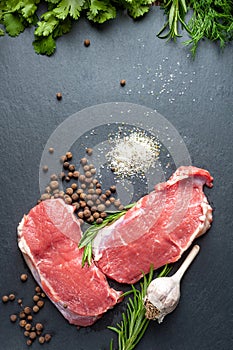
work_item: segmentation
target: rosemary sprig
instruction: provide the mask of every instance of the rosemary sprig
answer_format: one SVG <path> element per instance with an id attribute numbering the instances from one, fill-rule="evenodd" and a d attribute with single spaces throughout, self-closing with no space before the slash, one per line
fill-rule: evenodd
<path id="1" fill-rule="evenodd" d="M 188 27 L 186 23 L 185 22 L 185 18 L 187 11 L 186 1 L 184 0 L 165 0 L 161 6 L 164 10 L 164 11 L 168 18 L 166 22 L 162 28 L 156 36 L 162 39 L 168 38 L 166 39 L 170 40 L 168 39 L 174 39 L 174 41 L 177 37 L 181 37 L 178 30 L 179 22 L 181 25 L 183 29 L 183 27 L 189 32 L 190 32 Z M 166 34 L 162 36 L 162 33 L 166 30 L 168 30 Z"/>
<path id="2" fill-rule="evenodd" d="M 118 334 L 118 350 L 133 350 L 139 342 L 143 336 L 149 324 L 149 320 L 145 317 L 145 313 L 144 300 L 148 286 L 152 280 L 153 276 L 153 267 L 151 267 L 148 277 L 144 274 L 143 280 L 140 284 L 140 290 L 136 289 L 132 284 L 131 289 L 122 295 L 125 296 L 133 293 L 133 297 L 128 300 L 126 308 L 126 312 L 122 314 L 122 321 L 117 324 L 116 327 L 109 326 L 108 328 Z M 157 277 L 163 277 L 167 275 L 171 270 L 171 266 L 165 265 L 162 271 L 158 275 Z M 110 350 L 113 350 L 113 340 L 111 340 L 110 345 Z"/>
<path id="3" fill-rule="evenodd" d="M 105 218 L 101 224 L 96 224 L 96 223 L 90 226 L 89 227 L 84 233 L 79 243 L 79 249 L 84 248 L 84 250 L 82 260 L 82 267 L 83 265 L 84 267 L 85 263 L 91 264 L 92 256 L 92 243 L 94 239 L 97 235 L 100 230 L 104 227 L 111 224 L 117 220 L 126 213 L 128 209 L 132 208 L 136 203 L 132 203 L 124 207 L 125 208 L 121 211 L 106 212 L 110 215 Z"/>

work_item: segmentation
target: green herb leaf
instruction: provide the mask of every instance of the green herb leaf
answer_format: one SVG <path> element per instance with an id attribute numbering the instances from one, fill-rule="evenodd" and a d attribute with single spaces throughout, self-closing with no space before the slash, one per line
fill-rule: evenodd
<path id="1" fill-rule="evenodd" d="M 39 54 L 44 54 L 49 56 L 53 54 L 56 48 L 56 44 L 54 39 L 53 39 L 52 35 L 50 35 L 46 37 L 40 37 L 36 38 L 33 44 L 35 52 Z"/>
<path id="2" fill-rule="evenodd" d="M 85 2 L 85 0 L 62 0 L 58 5 L 53 11 L 56 17 L 63 20 L 69 15 L 73 18 L 77 20 L 80 16 L 80 13 Z"/>
<path id="3" fill-rule="evenodd" d="M 104 227 L 111 224 L 117 220 L 126 213 L 128 209 L 132 208 L 136 203 L 133 203 L 126 206 L 125 206 L 124 210 L 121 211 L 109 212 L 109 215 L 105 218 L 101 224 L 94 224 L 89 226 L 89 227 L 84 233 L 79 243 L 79 249 L 84 248 L 84 250 L 82 262 L 82 266 L 84 266 L 86 262 L 90 265 L 92 256 L 92 242 L 97 235 L 100 230 Z"/>
<path id="4" fill-rule="evenodd" d="M 118 337 L 118 350 L 133 350 L 140 341 L 145 333 L 150 321 L 145 317 L 145 313 L 144 300 L 146 293 L 148 287 L 153 278 L 153 266 L 152 266 L 148 275 L 149 276 L 144 275 L 143 280 L 140 284 L 140 290 L 136 289 L 132 284 L 131 290 L 123 294 L 123 296 L 133 295 L 129 298 L 126 307 L 126 312 L 122 314 L 122 321 L 118 323 L 115 327 L 111 326 L 107 328 L 117 333 Z M 171 269 L 168 265 L 165 265 L 161 272 L 159 273 L 157 277 L 162 277 L 167 276 Z M 111 340 L 110 345 L 110 350 L 113 350 L 113 340 Z"/>
<path id="5" fill-rule="evenodd" d="M 24 31 L 25 27 L 22 19 L 19 15 L 10 13 L 6 13 L 3 18 L 3 23 L 5 27 L 6 31 L 10 36 L 14 37 L 18 35 L 22 32 Z"/>

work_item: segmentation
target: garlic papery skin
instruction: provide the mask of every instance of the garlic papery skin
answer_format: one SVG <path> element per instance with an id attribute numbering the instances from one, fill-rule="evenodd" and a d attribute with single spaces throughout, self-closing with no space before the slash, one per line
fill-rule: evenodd
<path id="1" fill-rule="evenodd" d="M 166 315 L 170 313 L 175 309 L 179 302 L 180 296 L 180 286 L 170 277 L 162 277 L 152 281 L 149 286 L 147 290 L 147 294 L 145 298 L 146 317 L 150 319 L 157 319 L 158 323 L 161 323 Z"/>
<path id="2" fill-rule="evenodd" d="M 173 276 L 169 277 L 160 277 L 153 280 L 149 285 L 147 289 L 146 295 L 144 299 L 144 303 L 146 310 L 145 316 L 149 319 L 156 320 L 161 323 L 166 315 L 172 312 L 177 306 L 179 302 L 180 298 L 180 282 L 183 275 L 200 250 L 200 246 L 195 245 L 183 263 L 178 270 Z"/>

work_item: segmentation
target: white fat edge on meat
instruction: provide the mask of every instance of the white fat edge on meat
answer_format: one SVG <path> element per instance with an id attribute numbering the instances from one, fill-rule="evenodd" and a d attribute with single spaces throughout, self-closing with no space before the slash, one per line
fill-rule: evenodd
<path id="1" fill-rule="evenodd" d="M 195 181 L 200 182 L 201 185 L 203 186 L 206 182 L 206 180 L 202 174 L 195 174 L 195 171 L 192 171 L 192 169 L 203 171 L 203 169 L 194 167 L 192 166 L 182 166 L 178 168 L 177 169 L 173 174 L 165 183 L 163 182 L 156 185 L 156 189 L 158 190 L 163 189 L 164 184 L 171 186 L 182 180 L 195 178 Z M 208 171 L 205 171 L 207 176 L 208 172 Z"/>
<path id="2" fill-rule="evenodd" d="M 190 247 L 194 240 L 202 235 L 211 227 L 212 219 L 212 209 L 207 200 L 206 196 L 204 195 L 203 194 L 203 199 L 200 205 L 202 209 L 202 215 L 199 216 L 200 223 L 198 227 L 196 229 L 191 236 L 187 245 L 183 248 L 179 246 L 180 252 L 178 260 L 186 250 Z M 177 242 L 173 242 L 176 244 L 177 246 Z"/>

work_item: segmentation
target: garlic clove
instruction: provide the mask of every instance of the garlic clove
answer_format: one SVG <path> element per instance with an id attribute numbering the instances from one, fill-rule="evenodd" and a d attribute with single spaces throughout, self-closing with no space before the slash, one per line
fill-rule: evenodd
<path id="1" fill-rule="evenodd" d="M 162 277 L 154 279 L 149 285 L 147 289 L 146 295 L 144 299 L 144 303 L 146 310 L 145 316 L 149 319 L 156 320 L 161 323 L 166 315 L 172 312 L 177 306 L 179 302 L 180 298 L 180 282 L 185 272 L 198 253 L 200 249 L 199 245 L 195 245 L 182 264 L 178 270 L 173 276 L 169 277 Z"/>
<path id="2" fill-rule="evenodd" d="M 179 302 L 180 296 L 180 286 L 170 277 L 162 277 L 152 281 L 148 287 L 146 296 L 144 302 L 146 310 L 146 316 L 148 319 L 157 320 L 160 324 L 166 315 L 170 313 L 175 309 Z"/>

